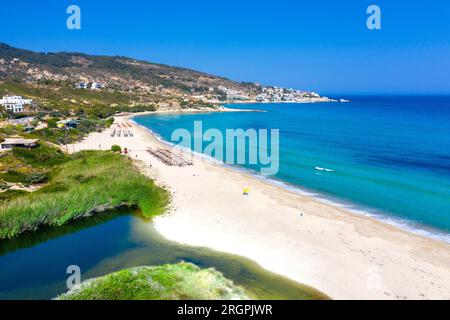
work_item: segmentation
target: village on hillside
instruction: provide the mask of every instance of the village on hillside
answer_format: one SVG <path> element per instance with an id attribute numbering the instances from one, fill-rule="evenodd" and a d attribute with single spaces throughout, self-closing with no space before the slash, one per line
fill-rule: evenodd
<path id="1" fill-rule="evenodd" d="M 110 127 L 114 121 L 113 116 L 122 113 L 131 113 L 147 111 L 188 111 L 217 110 L 227 104 L 262 103 L 308 103 L 345 101 L 321 96 L 317 93 L 274 86 L 266 86 L 255 83 L 242 83 L 186 69 L 164 66 L 122 57 L 100 57 L 77 54 L 56 53 L 50 56 L 0 44 L 0 52 L 4 53 L 0 58 L 0 154 L 16 148 L 34 148 L 42 142 L 63 146 L 80 140 L 91 132 L 103 130 Z M 118 126 L 117 133 L 121 132 Z"/>

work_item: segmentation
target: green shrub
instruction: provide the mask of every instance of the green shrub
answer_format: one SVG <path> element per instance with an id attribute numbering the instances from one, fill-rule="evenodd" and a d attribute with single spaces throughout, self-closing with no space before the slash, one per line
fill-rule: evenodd
<path id="1" fill-rule="evenodd" d="M 121 147 L 118 145 L 114 145 L 111 147 L 111 151 L 115 152 L 119 152 L 120 154 L 121 150 Z"/>
<path id="2" fill-rule="evenodd" d="M 48 181 L 48 177 L 47 174 L 40 172 L 36 172 L 29 174 L 26 178 L 26 183 L 30 185 L 39 184 L 40 184 L 44 183 Z"/>
<path id="3" fill-rule="evenodd" d="M 111 118 L 106 119 L 105 123 L 108 128 L 114 123 L 114 118 L 110 117 Z"/>
<path id="4" fill-rule="evenodd" d="M 48 128 L 53 129 L 53 128 L 57 128 L 57 122 L 60 121 L 56 118 L 52 118 L 48 120 L 47 124 Z"/>

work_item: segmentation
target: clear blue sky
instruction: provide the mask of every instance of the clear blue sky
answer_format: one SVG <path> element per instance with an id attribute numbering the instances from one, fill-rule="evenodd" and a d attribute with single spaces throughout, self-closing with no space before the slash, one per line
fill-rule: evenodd
<path id="1" fill-rule="evenodd" d="M 124 55 L 151 61 L 192 68 L 241 81 L 251 81 L 334 94 L 343 93 L 450 93 L 450 0 L 417 1 L 413 0 L 289 0 L 136 0 L 45 0 L 39 1 L 1 1 L 0 41 L 19 47 L 41 51 L 76 51 L 94 54 Z M 66 7 L 71 4 L 80 5 L 82 12 L 82 30 L 70 32 L 66 27 Z M 366 28 L 366 8 L 371 4 L 380 5 L 382 12 L 382 30 L 372 32 Z"/>

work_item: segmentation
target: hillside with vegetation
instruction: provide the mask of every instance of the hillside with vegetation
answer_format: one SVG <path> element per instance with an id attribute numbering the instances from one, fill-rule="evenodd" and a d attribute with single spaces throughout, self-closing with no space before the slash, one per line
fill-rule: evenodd
<path id="1" fill-rule="evenodd" d="M 171 108 L 188 107 L 215 107 L 199 99 L 195 99 L 196 95 L 207 95 L 219 98 L 224 94 L 216 89 L 224 87 L 254 95 L 258 93 L 260 89 L 256 84 L 235 82 L 224 78 L 188 69 L 153 63 L 120 56 L 97 56 L 80 53 L 61 52 L 57 53 L 40 53 L 12 47 L 6 44 L 0 44 L 0 93 L 12 92 L 26 96 L 35 100 L 41 109 L 55 111 L 77 111 L 81 109 L 112 107 L 122 109 L 135 106 L 150 106 L 157 107 L 162 105 Z M 86 83 L 98 83 L 102 85 L 102 90 L 81 90 L 75 88 L 76 84 L 81 82 Z"/>
<path id="2" fill-rule="evenodd" d="M 103 56 L 72 52 L 44 53 L 21 49 L 0 43 L 0 96 L 21 96 L 32 101 L 31 105 L 27 105 L 23 111 L 15 113 L 0 107 L 0 128 L 5 126 L 10 119 L 32 117 L 35 122 L 29 129 L 37 131 L 38 138 L 44 138 L 54 143 L 64 144 L 78 140 L 90 132 L 103 129 L 108 126 L 107 119 L 118 113 L 127 112 L 189 110 L 217 110 L 222 104 L 246 102 L 326 102 L 336 101 L 312 92 L 261 85 L 253 83 L 239 82 L 189 69 L 148 62 L 121 56 Z M 58 120 L 75 120 L 82 123 L 79 128 L 61 132 L 57 130 L 43 130 L 51 119 Z"/>

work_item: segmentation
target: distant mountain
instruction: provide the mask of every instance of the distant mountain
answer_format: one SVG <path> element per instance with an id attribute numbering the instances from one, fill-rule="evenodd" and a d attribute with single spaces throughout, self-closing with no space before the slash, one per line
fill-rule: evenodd
<path id="1" fill-rule="evenodd" d="M 221 86 L 255 95 L 259 89 L 257 85 L 250 83 L 243 83 L 232 81 L 228 79 L 184 68 L 175 67 L 143 61 L 121 56 L 99 56 L 70 52 L 44 53 L 15 48 L 0 42 L 0 81 L 15 80 L 31 84 L 36 83 L 63 83 L 74 84 L 80 82 L 102 83 L 106 88 L 117 90 L 121 92 L 133 92 L 138 95 L 147 94 L 194 94 L 211 93 L 217 87 Z"/>
<path id="2" fill-rule="evenodd" d="M 325 102 L 335 101 L 316 93 L 270 86 L 266 87 L 252 83 L 237 82 L 218 76 L 211 75 L 189 69 L 153 63 L 121 56 L 102 56 L 71 52 L 43 53 L 19 49 L 0 42 L 0 94 L 18 94 L 34 100 L 34 111 L 44 111 L 67 110 L 71 112 L 84 111 L 84 107 L 121 107 L 135 107 L 140 110 L 145 107 L 172 109 L 215 108 L 224 103 L 247 102 Z"/>
<path id="3" fill-rule="evenodd" d="M 10 92 L 9 87 L 24 94 L 28 93 L 37 100 L 48 100 L 48 90 L 57 93 L 60 87 L 69 88 L 75 88 L 76 83 L 100 83 L 104 96 L 109 94 L 110 98 L 107 102 L 103 98 L 93 101 L 81 100 L 87 104 L 109 105 L 116 95 L 119 101 L 127 101 L 130 105 L 142 103 L 157 103 L 168 102 L 172 104 L 186 101 L 219 101 L 224 92 L 217 88 L 225 88 L 243 93 L 253 98 L 262 90 L 259 86 L 252 83 L 242 83 L 185 68 L 173 67 L 120 56 L 97 56 L 74 52 L 45 53 L 15 48 L 0 42 L 0 90 Z M 79 102 L 76 93 L 58 97 L 66 100 Z M 31 94 L 30 87 L 41 90 L 36 95 Z M 2 87 L 1 82 L 10 84 L 11 80 L 16 84 Z M 55 104 L 51 101 L 46 101 L 50 106 Z M 206 96 L 203 100 L 193 98 Z M 42 90 L 47 90 L 44 94 L 40 94 Z M 17 88 L 17 84 L 22 87 Z"/>

